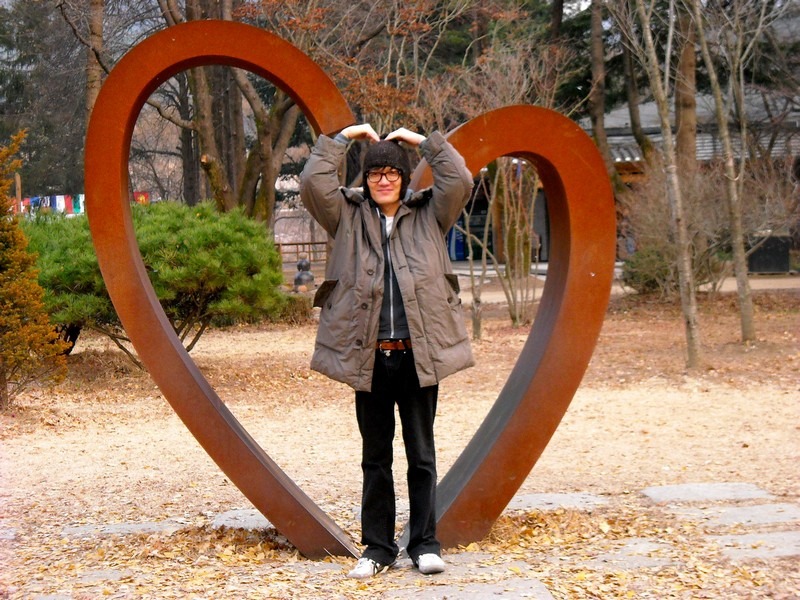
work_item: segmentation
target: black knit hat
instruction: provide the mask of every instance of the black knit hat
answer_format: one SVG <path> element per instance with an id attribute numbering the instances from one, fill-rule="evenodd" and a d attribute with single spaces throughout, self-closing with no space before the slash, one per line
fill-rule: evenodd
<path id="1" fill-rule="evenodd" d="M 401 184 L 400 195 L 401 201 L 405 196 L 410 179 L 410 163 L 409 158 L 405 150 L 400 146 L 398 142 L 386 140 L 383 140 L 369 145 L 365 154 L 363 168 L 364 193 L 367 197 L 371 197 L 367 183 L 367 174 L 370 169 L 388 167 L 395 168 L 401 172 Z"/>

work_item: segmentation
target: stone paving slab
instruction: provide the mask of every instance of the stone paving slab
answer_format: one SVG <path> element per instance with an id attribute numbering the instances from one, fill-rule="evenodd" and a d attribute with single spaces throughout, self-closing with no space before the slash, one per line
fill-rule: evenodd
<path id="1" fill-rule="evenodd" d="M 631 538 L 624 541 L 623 545 L 615 551 L 603 554 L 585 564 L 590 567 L 597 569 L 620 569 L 627 570 L 645 568 L 661 568 L 674 565 L 675 562 L 658 556 L 659 552 L 669 550 L 669 544 L 659 542 L 643 538 Z"/>
<path id="2" fill-rule="evenodd" d="M 594 494 L 586 493 L 542 493 L 538 494 L 522 494 L 515 496 L 508 505 L 506 510 L 535 510 L 550 511 L 562 508 L 590 511 L 601 506 L 608 504 L 608 499 Z"/>
<path id="3" fill-rule="evenodd" d="M 250 530 L 262 529 L 272 527 L 270 521 L 256 509 L 234 509 L 216 516 L 212 523 L 212 528 L 220 528 L 224 527 L 231 528 L 238 528 Z"/>
<path id="4" fill-rule="evenodd" d="M 770 494 L 754 485 L 747 483 L 692 483 L 684 484 L 649 487 L 642 490 L 643 494 L 656 503 L 722 501 L 732 501 L 758 499 L 773 499 Z"/>
<path id="5" fill-rule="evenodd" d="M 85 583 L 91 583 L 107 581 L 114 582 L 134 575 L 133 571 L 129 569 L 124 569 L 120 570 L 114 569 L 104 569 L 102 570 L 97 570 L 84 572 L 78 577 L 78 581 Z"/>
<path id="6" fill-rule="evenodd" d="M 766 504 L 739 506 L 733 506 L 727 505 L 701 508 L 689 507 L 676 507 L 672 510 L 678 517 L 691 519 L 704 522 L 710 527 L 725 527 L 739 524 L 748 526 L 790 523 L 800 521 L 800 506 L 786 503 L 779 503 L 775 504 Z"/>
<path id="7" fill-rule="evenodd" d="M 518 580 L 506 580 L 496 583 L 472 583 L 461 585 L 427 585 L 423 587 L 393 590 L 382 594 L 382 598 L 406 598 L 432 600 L 487 600 L 499 598 L 512 598 L 540 600 L 554 600 L 552 596 L 544 584 L 536 580 L 516 579 Z"/>
<path id="8" fill-rule="evenodd" d="M 381 577 L 397 588 L 381 592 L 380 598 L 403 598 L 433 600 L 453 600 L 466 599 L 471 600 L 504 598 L 529 598 L 535 600 L 554 600 L 545 585 L 533 577 L 531 566 L 522 561 L 498 562 L 491 554 L 479 552 L 460 552 L 452 555 L 445 552 L 444 557 L 448 566 L 444 573 L 427 576 L 422 575 L 414 568 L 410 559 L 400 559 Z M 312 561 L 299 561 L 283 568 L 310 575 L 329 574 L 333 577 L 344 577 L 350 566 Z M 345 596 L 331 596 L 331 600 L 347 600 Z"/>
<path id="9" fill-rule="evenodd" d="M 725 556 L 734 561 L 739 561 L 753 559 L 765 559 L 796 556 L 800 556 L 800 531 L 780 531 L 776 532 L 754 533 L 735 535 L 710 536 L 710 539 L 720 545 Z"/>
<path id="10" fill-rule="evenodd" d="M 147 534 L 160 533 L 173 533 L 186 527 L 187 523 L 180 520 L 169 519 L 164 521 L 156 522 L 127 523 L 107 524 L 90 524 L 74 526 L 65 526 L 62 530 L 62 534 L 66 537 L 82 537 L 112 535 Z"/>
<path id="11" fill-rule="evenodd" d="M 679 518 L 698 519 L 710 526 L 722 528 L 737 525 L 752 527 L 767 526 L 769 531 L 724 535 L 709 535 L 707 539 L 719 545 L 723 554 L 732 561 L 800 556 L 800 533 L 796 525 L 800 518 L 800 506 L 788 503 L 768 503 L 752 504 L 753 500 L 773 499 L 770 494 L 754 485 L 745 483 L 696 483 L 649 487 L 640 492 L 652 501 L 666 506 Z M 444 553 L 449 568 L 445 573 L 427 577 L 419 574 L 408 559 L 399 560 L 386 576 L 402 586 L 382 596 L 388 598 L 462 599 L 529 598 L 536 600 L 553 600 L 546 586 L 536 579 L 532 567 L 523 561 L 500 563 L 492 555 L 478 552 Z M 619 547 L 583 563 L 589 568 L 634 571 L 638 569 L 674 566 L 674 561 L 661 555 L 671 549 L 667 543 L 652 539 L 632 538 L 620 542 Z M 522 494 L 513 499 L 506 510 L 533 510 L 550 511 L 562 508 L 589 511 L 609 504 L 609 498 L 587 493 L 562 494 Z M 73 537 L 174 532 L 190 524 L 184 519 L 170 519 L 158 522 L 78 525 L 63 527 L 63 535 Z M 251 530 L 269 528 L 272 524 L 259 512 L 253 508 L 231 510 L 216 516 L 211 526 Z M 348 567 L 316 561 L 298 561 L 281 567 L 301 574 L 344 576 Z M 105 581 L 114 582 L 128 575 L 122 570 L 111 569 L 87 572 L 82 575 L 84 582 Z M 16 533 L 12 528 L 1 526 L 0 539 L 13 540 Z M 71 596 L 38 596 L 36 600 L 65 600 Z M 795 530 L 773 531 L 782 524 Z M 716 504 L 698 507 L 703 502 Z"/>
<path id="12" fill-rule="evenodd" d="M 490 554 L 477 552 L 462 552 L 457 554 L 443 554 L 448 566 L 446 572 L 429 576 L 421 575 L 413 566 L 410 559 L 399 560 L 387 575 L 395 583 L 407 583 L 408 587 L 387 591 L 381 595 L 385 598 L 424 598 L 425 600 L 490 599 L 502 597 L 511 598 L 530 598 L 536 600 L 554 600 L 546 586 L 532 576 L 530 564 L 520 561 L 498 563 Z"/>

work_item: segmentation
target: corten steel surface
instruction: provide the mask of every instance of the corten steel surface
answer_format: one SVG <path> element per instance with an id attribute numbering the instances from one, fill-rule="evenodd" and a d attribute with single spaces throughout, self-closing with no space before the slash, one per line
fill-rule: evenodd
<path id="1" fill-rule="evenodd" d="M 307 557 L 323 557 L 329 554 L 357 554 L 350 539 L 258 446 L 218 397 L 187 354 L 165 316 L 148 279 L 135 238 L 128 201 L 128 160 L 132 131 L 143 104 L 156 87 L 180 71 L 198 65 L 223 64 L 244 68 L 262 75 L 286 91 L 297 101 L 315 130 L 332 133 L 354 122 L 352 113 L 327 75 L 303 53 L 284 41 L 260 29 L 230 22 L 199 21 L 168 28 L 141 43 L 127 54 L 110 73 L 97 100 L 88 128 L 85 159 L 87 212 L 99 262 L 111 298 L 135 349 L 169 402 L 201 445 L 245 496 Z"/>
<path id="2" fill-rule="evenodd" d="M 448 138 L 464 157 L 473 174 L 499 156 L 521 157 L 535 164 L 546 194 L 551 236 L 550 256 L 546 281 L 535 322 L 510 377 L 476 434 L 437 487 L 438 535 L 442 544 L 449 547 L 482 539 L 533 468 L 563 416 L 585 372 L 598 337 L 609 298 L 613 274 L 616 241 L 614 200 L 604 163 L 592 140 L 572 121 L 553 111 L 530 106 L 510 106 L 487 113 L 457 128 Z M 415 172 L 411 185 L 418 188 L 430 183 L 430 171 L 424 163 Z"/>
<path id="3" fill-rule="evenodd" d="M 226 64 L 254 71 L 280 86 L 296 100 L 317 132 L 332 133 L 353 122 L 353 115 L 326 75 L 299 50 L 262 30 L 231 22 L 204 21 L 174 26 L 144 41 L 121 60 L 104 84 L 90 120 L 86 149 L 86 201 L 92 234 L 104 279 L 120 318 L 139 355 L 177 414 L 211 457 L 242 492 L 305 556 L 313 558 L 333 554 L 357 554 L 348 536 L 288 478 L 238 423 L 198 370 L 173 331 L 160 306 L 148 278 L 136 243 L 128 202 L 127 164 L 132 131 L 143 103 L 159 84 L 184 68 L 208 64 Z M 565 411 L 589 361 L 609 296 L 614 254 L 614 214 L 610 186 L 600 158 L 590 139 L 572 122 L 551 111 L 529 107 L 509 107 L 482 116 L 457 129 L 450 137 L 474 173 L 495 158 L 507 154 L 526 158 L 537 165 L 547 193 L 553 238 L 549 271 L 539 312 L 530 336 L 506 386 L 478 432 L 439 486 L 440 536 L 446 546 L 480 539 L 505 507 L 538 458 Z M 417 187 L 426 176 L 422 167 L 416 174 Z"/>

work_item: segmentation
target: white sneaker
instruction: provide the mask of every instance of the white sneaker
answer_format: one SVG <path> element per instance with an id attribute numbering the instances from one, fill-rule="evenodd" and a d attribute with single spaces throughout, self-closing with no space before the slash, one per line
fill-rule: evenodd
<path id="1" fill-rule="evenodd" d="M 416 565 L 420 573 L 425 574 L 434 574 L 444 572 L 446 568 L 446 565 L 442 558 L 438 555 L 433 553 L 427 553 L 419 556 L 415 562 Z"/>
<path id="2" fill-rule="evenodd" d="M 384 565 L 366 557 L 362 557 L 357 562 L 355 566 L 347 575 L 348 578 L 361 579 L 365 579 L 370 578 L 379 573 L 387 570 L 392 565 Z"/>

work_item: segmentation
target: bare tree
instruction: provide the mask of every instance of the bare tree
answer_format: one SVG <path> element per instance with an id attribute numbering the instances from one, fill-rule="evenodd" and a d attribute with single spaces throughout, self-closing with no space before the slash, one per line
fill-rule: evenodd
<path id="1" fill-rule="evenodd" d="M 146 104 L 139 117 L 135 135 L 132 140 L 129 164 L 130 179 L 135 183 L 136 191 L 151 191 L 151 200 L 175 199 L 180 198 L 185 176 L 182 157 L 180 136 L 183 130 L 175 127 L 170 123 L 160 117 L 155 109 Z"/>
<path id="2" fill-rule="evenodd" d="M 74 36 L 86 50 L 85 105 L 88 119 L 106 74 L 111 70 L 115 61 L 133 45 L 156 29 L 159 15 L 149 0 L 92 0 L 88 2 L 75 0 L 58 0 L 55 5 Z M 149 118 L 138 122 L 133 134 L 130 171 L 132 188 L 152 190 L 159 197 L 179 197 L 180 193 L 175 191 L 174 164 L 167 169 L 158 165 L 166 164 L 163 157 L 171 153 L 172 145 L 155 147 L 152 142 L 159 137 L 171 137 L 164 134 L 162 123 L 156 123 Z M 156 109 L 166 123 L 171 123 L 190 133 L 190 142 L 193 128 L 190 114 L 186 111 L 180 112 L 178 100 L 171 93 L 172 80 L 158 91 L 147 103 Z M 183 181 L 190 185 L 197 179 L 186 176 L 187 172 L 196 161 L 183 161 L 179 168 L 184 174 Z M 185 198 L 197 201 L 196 185 L 185 190 Z M 180 74 L 175 81 L 186 80 Z"/>
<path id="3" fill-rule="evenodd" d="M 370 3 L 275 2 L 241 3 L 228 0 L 217 2 L 194 0 L 187 2 L 185 16 L 176 0 L 158 0 L 169 23 L 208 17 L 259 22 L 311 55 L 339 81 L 352 106 L 379 129 L 390 129 L 407 120 L 440 40 L 453 20 L 464 15 L 470 3 L 463 0 L 445 3 L 423 2 L 408 6 L 400 2 L 377 5 Z M 281 91 L 273 89 L 267 98 L 253 77 L 239 70 L 230 71 L 237 92 L 246 102 L 255 131 L 254 140 L 246 151 L 239 145 L 245 136 L 237 128 L 243 119 L 235 113 L 240 103 L 235 95 L 223 103 L 227 106 L 222 120 L 231 124 L 226 134 L 220 134 L 220 112 L 214 105 L 220 101 L 222 88 L 229 91 L 232 87 L 209 75 L 209 69 L 195 69 L 189 74 L 195 111 L 193 122 L 200 143 L 202 164 L 218 206 L 224 210 L 241 205 L 250 215 L 271 222 L 276 200 L 275 182 L 284 162 L 301 113 L 291 99 Z M 226 151 L 224 144 L 232 140 L 234 144 Z"/>
<path id="4" fill-rule="evenodd" d="M 664 81 L 668 79 L 670 69 L 668 55 L 664 64 L 659 60 L 652 32 L 652 17 L 655 4 L 646 5 L 645 0 L 634 0 L 633 7 L 625 0 L 615 0 L 609 4 L 627 42 L 634 50 L 634 55 L 643 57 L 643 63 L 658 110 L 663 140 L 661 150 L 665 179 L 665 191 L 670 211 L 671 226 L 676 246 L 677 270 L 687 346 L 687 367 L 694 368 L 700 366 L 702 362 L 700 334 L 687 222 L 681 188 L 674 138 L 671 126 L 669 105 Z M 674 28 L 674 22 L 669 21 L 668 28 Z"/>
<path id="5" fill-rule="evenodd" d="M 529 162 L 518 159 L 502 159 L 497 161 L 494 195 L 494 201 L 502 205 L 502 225 L 500 229 L 502 233 L 505 261 L 501 279 L 506 297 L 510 319 L 513 326 L 529 325 L 533 320 L 533 309 L 537 279 L 531 277 L 531 267 L 538 262 L 540 245 L 534 226 L 536 209 L 541 210 L 541 205 L 537 206 L 536 199 L 541 186 L 538 174 Z"/>
<path id="6" fill-rule="evenodd" d="M 501 159 L 489 166 L 479 179 L 479 190 L 488 200 L 486 220 L 482 231 L 475 233 L 468 227 L 470 213 L 464 215 L 465 226 L 459 230 L 465 236 L 470 269 L 473 303 L 473 337 L 480 337 L 481 301 L 481 287 L 487 276 L 490 263 L 498 275 L 508 304 L 510 319 L 514 325 L 527 324 L 532 320 L 536 280 L 530 277 L 532 263 L 538 260 L 539 241 L 534 229 L 535 215 L 543 209 L 536 201 L 540 186 L 535 168 L 528 161 Z M 457 75 L 450 73 L 451 93 L 444 92 L 450 110 L 456 110 L 470 118 L 488 110 L 527 101 L 542 106 L 556 108 L 556 94 L 560 85 L 574 73 L 574 54 L 563 45 L 544 43 L 547 32 L 543 27 L 536 35 L 517 35 L 512 21 L 506 30 L 491 41 L 480 61 Z M 422 97 L 424 106 L 439 106 L 424 99 L 437 97 L 435 86 L 431 91 L 426 88 Z M 476 269 L 473 247 L 480 248 L 480 266 Z M 560 106 L 561 111 L 569 113 L 574 107 Z M 489 233 L 494 245 L 490 248 Z"/>
<path id="7" fill-rule="evenodd" d="M 755 340 L 754 310 L 749 280 L 742 212 L 741 196 L 746 160 L 745 151 L 748 132 L 745 101 L 746 67 L 753 59 L 757 45 L 769 23 L 781 15 L 790 4 L 766 2 L 754 3 L 747 0 L 733 0 L 722 5 L 711 3 L 701 9 L 700 0 L 691 0 L 691 8 L 714 100 L 715 118 L 722 146 L 726 183 L 725 187 L 731 238 L 733 270 L 736 278 L 742 342 Z M 729 94 L 726 101 L 719 75 L 719 69 L 712 55 L 709 40 L 709 33 L 715 36 L 728 79 Z M 737 166 L 729 124 L 729 114 L 736 114 L 742 149 Z"/>

